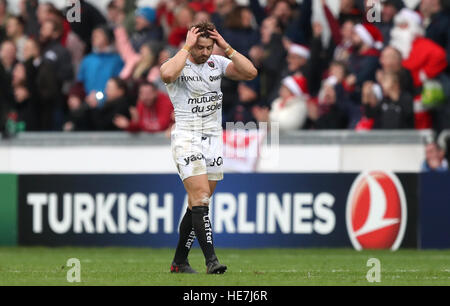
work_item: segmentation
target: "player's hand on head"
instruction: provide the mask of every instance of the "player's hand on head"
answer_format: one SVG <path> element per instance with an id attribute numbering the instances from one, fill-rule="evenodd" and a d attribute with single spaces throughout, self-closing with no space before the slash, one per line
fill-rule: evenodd
<path id="1" fill-rule="evenodd" d="M 215 28 L 214 30 L 208 30 L 211 39 L 212 38 L 220 48 L 224 50 L 228 48 L 229 46 L 229 45 L 225 40 L 218 32 Z"/>
<path id="2" fill-rule="evenodd" d="M 188 31 L 186 39 L 186 46 L 190 49 L 194 47 L 197 42 L 198 38 L 200 35 L 199 29 L 194 27 Z"/>

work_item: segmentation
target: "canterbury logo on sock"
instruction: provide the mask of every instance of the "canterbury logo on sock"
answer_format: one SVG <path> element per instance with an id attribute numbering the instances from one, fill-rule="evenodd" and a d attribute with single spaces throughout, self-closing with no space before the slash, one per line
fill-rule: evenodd
<path id="1" fill-rule="evenodd" d="M 195 237 L 196 238 L 194 230 L 192 230 L 189 235 L 186 243 L 185 246 L 188 250 L 190 250 L 194 241 L 195 241 Z"/>
<path id="2" fill-rule="evenodd" d="M 203 219 L 205 226 L 205 231 L 207 243 L 212 244 L 213 244 L 212 237 L 212 230 L 209 218 L 207 215 L 203 217 Z"/>

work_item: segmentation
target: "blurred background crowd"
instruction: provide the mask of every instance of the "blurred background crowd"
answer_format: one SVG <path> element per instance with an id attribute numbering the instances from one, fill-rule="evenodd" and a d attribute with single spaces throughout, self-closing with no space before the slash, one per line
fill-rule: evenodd
<path id="1" fill-rule="evenodd" d="M 164 132 L 170 129 L 174 121 L 173 108 L 160 78 L 159 66 L 182 47 L 189 26 L 204 20 L 212 21 L 231 46 L 251 59 L 260 72 L 258 78 L 247 83 L 223 79 L 223 122 L 279 122 L 280 130 L 311 130 L 334 129 L 366 130 L 383 129 L 433 129 L 439 132 L 450 127 L 450 0 L 422 0 L 413 8 L 407 8 L 402 0 L 340 0 L 337 11 L 330 8 L 325 0 L 268 0 L 264 6 L 257 0 L 249 0 L 247 7 L 232 0 L 161 0 L 154 6 L 136 6 L 136 1 L 110 0 L 104 13 L 88 2 L 81 0 L 81 22 L 69 22 L 68 9 L 61 11 L 52 4 L 37 0 L 21 1 L 18 15 L 10 13 L 7 0 L 0 0 L 0 129 L 7 133 L 13 126 L 16 131 L 97 131 Z M 325 22 L 313 19 L 313 6 L 321 7 Z M 214 50 L 218 54 L 223 54 L 223 50 Z"/>

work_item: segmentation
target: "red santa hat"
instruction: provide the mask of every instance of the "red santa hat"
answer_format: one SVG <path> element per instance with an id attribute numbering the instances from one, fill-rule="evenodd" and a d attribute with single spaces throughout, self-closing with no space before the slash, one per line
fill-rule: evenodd
<path id="1" fill-rule="evenodd" d="M 381 32 L 378 28 L 371 24 L 367 23 L 363 24 L 357 24 L 354 28 L 354 29 L 356 33 L 361 39 L 364 43 L 380 51 L 383 47 L 383 37 Z"/>
<path id="2" fill-rule="evenodd" d="M 308 47 L 302 45 L 296 44 L 292 44 L 289 49 L 289 53 L 295 54 L 304 58 L 309 59 L 310 55 L 310 51 Z"/>
<path id="3" fill-rule="evenodd" d="M 294 95 L 299 97 L 302 96 L 307 95 L 309 94 L 308 90 L 307 81 L 305 77 L 303 76 L 290 76 L 283 79 L 282 84 L 283 85 L 287 87 Z"/>

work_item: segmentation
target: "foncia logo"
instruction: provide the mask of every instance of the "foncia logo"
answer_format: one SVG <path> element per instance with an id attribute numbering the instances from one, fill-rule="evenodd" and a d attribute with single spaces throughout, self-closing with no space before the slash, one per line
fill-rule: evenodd
<path id="1" fill-rule="evenodd" d="M 404 191 L 398 178 L 392 173 L 378 171 L 361 173 L 356 179 L 352 186 L 347 200 L 346 213 L 346 220 L 348 233 L 351 241 L 355 249 L 359 250 L 366 249 L 389 249 L 394 250 L 398 249 L 402 242 L 406 226 L 407 214 L 407 209 Z"/>

